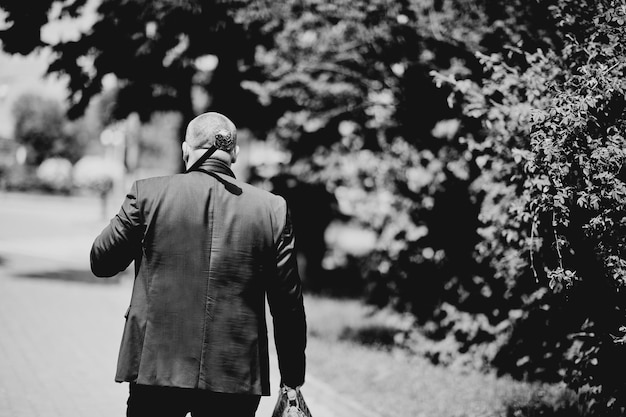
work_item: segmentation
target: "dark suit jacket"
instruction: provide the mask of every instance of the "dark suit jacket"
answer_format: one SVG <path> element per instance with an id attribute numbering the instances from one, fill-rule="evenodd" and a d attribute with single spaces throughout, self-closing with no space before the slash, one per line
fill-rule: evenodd
<path id="1" fill-rule="evenodd" d="M 270 395 L 267 327 L 265 317 L 265 300 L 266 294 L 272 316 L 282 382 L 290 386 L 298 386 L 304 382 L 305 364 L 306 327 L 300 280 L 297 269 L 293 235 L 285 199 L 237 180 L 227 165 L 218 160 L 210 159 L 200 167 L 208 172 L 193 171 L 189 173 L 141 180 L 134 183 L 118 214 L 94 241 L 91 252 L 91 269 L 97 277 L 110 277 L 125 269 L 135 260 L 135 280 L 120 349 L 116 381 L 136 382 L 140 384 L 205 389 L 218 392 Z"/>

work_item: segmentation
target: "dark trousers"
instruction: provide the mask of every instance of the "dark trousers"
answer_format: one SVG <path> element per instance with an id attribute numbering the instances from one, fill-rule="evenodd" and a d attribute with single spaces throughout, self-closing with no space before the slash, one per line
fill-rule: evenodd
<path id="1" fill-rule="evenodd" d="M 254 417 L 260 401 L 260 396 L 256 395 L 233 394 L 219 393 L 204 390 L 141 385 L 130 383 L 130 393 L 127 403 L 127 417 L 185 417 L 189 411 L 193 417 L 219 417 L 223 416 L 234 417 Z"/>

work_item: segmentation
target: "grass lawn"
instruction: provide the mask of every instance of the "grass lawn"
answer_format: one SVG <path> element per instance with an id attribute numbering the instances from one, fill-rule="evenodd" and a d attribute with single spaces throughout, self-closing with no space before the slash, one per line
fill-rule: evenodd
<path id="1" fill-rule="evenodd" d="M 366 345 L 346 336 L 367 328 L 384 328 L 386 319 L 379 314 L 370 315 L 370 308 L 355 300 L 338 300 L 306 294 L 305 301 L 309 331 L 309 342 L 307 350 L 307 367 L 318 379 L 322 379 L 340 393 L 345 394 L 383 417 L 480 417 L 503 416 L 509 417 L 552 416 L 574 417 L 578 415 L 574 395 L 560 385 L 529 383 L 470 370 L 452 369 L 433 365 L 425 359 L 400 350 Z"/>

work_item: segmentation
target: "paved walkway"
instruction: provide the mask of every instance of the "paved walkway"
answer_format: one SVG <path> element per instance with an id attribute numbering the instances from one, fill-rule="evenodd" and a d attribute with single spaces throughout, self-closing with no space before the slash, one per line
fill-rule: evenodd
<path id="1" fill-rule="evenodd" d="M 129 274 L 110 280 L 98 280 L 89 273 L 88 254 L 91 243 L 108 220 L 103 220 L 98 201 L 91 198 L 75 197 L 69 198 L 0 194 L 0 417 L 107 417 L 124 415 L 128 384 L 115 384 L 113 380 L 125 312 L 130 298 L 132 278 Z M 303 392 L 314 417 L 376 417 L 344 397 L 340 397 L 326 384 L 315 378 L 313 370 L 309 370 Z M 276 399 L 274 395 L 262 399 L 257 416 L 270 416 Z M 275 355 L 271 355 L 272 391 L 278 390 L 278 372 Z"/>

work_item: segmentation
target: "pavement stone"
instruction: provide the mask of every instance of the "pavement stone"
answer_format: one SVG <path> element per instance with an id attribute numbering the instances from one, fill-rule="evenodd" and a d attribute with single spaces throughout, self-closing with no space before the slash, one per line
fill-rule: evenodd
<path id="1" fill-rule="evenodd" d="M 92 241 L 108 221 L 101 213 L 98 199 L 83 197 L 57 197 L 0 193 L 0 417 L 108 417 L 125 415 L 128 384 L 117 384 L 113 380 L 126 309 L 131 296 L 132 278 L 129 271 L 114 279 L 96 279 L 89 271 L 88 255 Z M 310 368 L 302 392 L 314 417 L 378 417 L 374 413 L 336 392 L 326 383 L 316 378 Z M 279 375 L 273 343 L 270 357 L 272 396 L 262 398 L 256 416 L 270 416 L 275 404 L 279 381 Z"/>
<path id="2" fill-rule="evenodd" d="M 58 265 L 36 258 L 19 255 L 12 257 L 0 267 L 0 327 L 2 334 L 0 341 L 0 417 L 112 416 L 125 414 L 125 386 L 113 382 L 117 351 L 123 323 L 123 315 L 129 299 L 127 282 L 112 284 L 94 284 L 85 280 L 66 281 L 56 274 Z"/>

